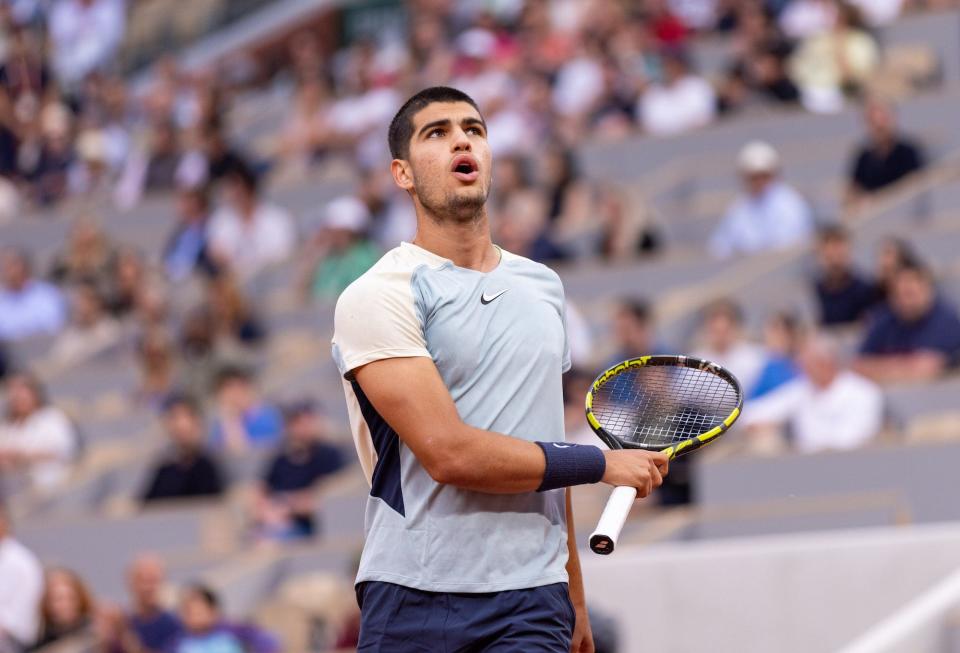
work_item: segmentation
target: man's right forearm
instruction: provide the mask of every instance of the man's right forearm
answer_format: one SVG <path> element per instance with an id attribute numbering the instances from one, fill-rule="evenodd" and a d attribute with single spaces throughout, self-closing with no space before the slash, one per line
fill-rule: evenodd
<path id="1" fill-rule="evenodd" d="M 444 437 L 444 442 L 432 447 L 429 455 L 422 456 L 420 462 L 437 482 L 475 491 L 499 494 L 509 494 L 535 491 L 542 484 L 545 468 L 545 457 L 539 446 L 531 442 L 461 424 L 456 433 Z"/>

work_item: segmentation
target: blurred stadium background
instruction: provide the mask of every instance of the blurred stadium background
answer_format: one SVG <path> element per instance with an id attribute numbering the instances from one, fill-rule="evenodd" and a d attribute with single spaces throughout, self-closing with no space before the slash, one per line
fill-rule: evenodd
<path id="1" fill-rule="evenodd" d="M 180 612 L 188 635 L 217 613 L 196 583 L 218 595 L 221 614 L 248 637 L 250 651 L 351 651 L 358 625 L 351 578 L 361 544 L 366 486 L 352 452 L 339 380 L 328 354 L 336 295 L 389 247 L 412 236 L 413 212 L 388 177 L 385 125 L 407 94 L 430 84 L 449 83 L 475 96 L 487 118 L 497 162 L 490 211 L 497 243 L 555 267 L 567 285 L 575 369 L 566 377 L 568 438 L 588 439 L 581 403 L 586 384 L 610 360 L 642 353 L 695 352 L 731 367 L 749 392 L 744 417 L 725 440 L 674 470 L 656 499 L 637 506 L 615 556 L 582 556 L 600 652 L 960 652 L 960 506 L 955 493 L 960 454 L 960 320 L 960 8 L 952 0 L 366 0 L 1 0 L 0 5 L 0 374 L 5 380 L 0 432 L 0 650 L 88 651 L 160 650 L 173 621 L 152 611 L 159 604 Z M 580 541 L 593 526 L 608 492 L 586 486 L 575 491 Z"/>

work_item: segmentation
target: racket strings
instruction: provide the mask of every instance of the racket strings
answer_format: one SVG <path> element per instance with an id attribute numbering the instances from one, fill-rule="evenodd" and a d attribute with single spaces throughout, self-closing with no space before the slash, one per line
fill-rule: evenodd
<path id="1" fill-rule="evenodd" d="M 739 397 L 735 386 L 723 378 L 707 371 L 686 367 L 651 366 L 628 369 L 609 380 L 594 393 L 592 408 L 594 415 L 607 432 L 624 442 L 640 446 L 665 447 L 701 435 L 721 424 L 738 405 Z"/>

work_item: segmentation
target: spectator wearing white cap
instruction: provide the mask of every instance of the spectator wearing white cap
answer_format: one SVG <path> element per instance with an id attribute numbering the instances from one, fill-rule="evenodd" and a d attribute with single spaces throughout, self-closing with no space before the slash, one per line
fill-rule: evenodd
<path id="1" fill-rule="evenodd" d="M 352 196 L 342 196 L 328 203 L 320 227 L 309 246 L 303 278 L 302 287 L 315 298 L 325 301 L 334 301 L 346 287 L 371 267 L 379 259 L 381 252 L 369 239 L 367 233 L 370 226 L 370 211 L 362 201 Z"/>
<path id="2" fill-rule="evenodd" d="M 808 240 L 814 231 L 814 221 L 812 211 L 806 200 L 792 187 L 780 179 L 780 156 L 771 145 L 762 141 L 753 141 L 744 146 L 739 155 L 738 166 L 744 185 L 744 191 L 731 205 L 721 223 L 712 236 L 709 246 L 712 255 L 723 258 L 739 253 L 746 254 L 789 247 Z"/>

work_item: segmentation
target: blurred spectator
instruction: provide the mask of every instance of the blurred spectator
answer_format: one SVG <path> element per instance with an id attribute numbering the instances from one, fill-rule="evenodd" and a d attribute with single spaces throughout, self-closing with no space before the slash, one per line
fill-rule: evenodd
<path id="1" fill-rule="evenodd" d="M 787 73 L 786 60 L 792 47 L 772 18 L 770 11 L 758 3 L 734 3 L 730 14 L 735 20 L 734 46 L 736 55 L 720 88 L 720 110 L 727 111 L 738 109 L 756 99 L 785 103 L 793 103 L 799 101 L 799 91 Z"/>
<path id="2" fill-rule="evenodd" d="M 221 495 L 224 487 L 219 466 L 204 448 L 204 422 L 199 403 L 185 395 L 173 395 L 165 401 L 163 408 L 163 423 L 171 447 L 164 453 L 151 472 L 151 479 L 141 497 L 145 503 L 158 500 L 179 499 Z"/>
<path id="3" fill-rule="evenodd" d="M 911 263 L 903 265 L 894 276 L 890 295 L 885 306 L 878 309 L 868 329 L 860 350 L 861 355 L 854 365 L 857 371 L 877 381 L 905 382 L 930 380 L 937 377 L 947 369 L 960 363 L 960 319 L 954 306 L 938 295 L 931 272 L 923 266 Z"/>
<path id="4" fill-rule="evenodd" d="M 219 599 L 212 589 L 202 585 L 196 584 L 187 588 L 182 595 L 179 613 L 184 630 L 169 649 L 169 653 L 277 653 L 281 650 L 278 642 L 269 634 L 250 624 L 233 623 L 225 620 L 220 611 Z"/>
<path id="5" fill-rule="evenodd" d="M 261 200 L 259 196 L 257 179 L 254 173 L 246 168 L 239 168 L 229 172 L 225 180 L 226 204 L 215 211 L 210 220 L 209 233 L 211 251 L 218 264 L 223 264 L 241 278 L 249 278 L 265 267 L 284 261 L 292 254 L 296 237 L 293 223 L 288 213 L 281 208 Z"/>
<path id="6" fill-rule="evenodd" d="M 0 651 L 14 653 L 33 643 L 38 635 L 39 627 L 39 607 L 43 593 L 43 569 L 34 554 L 14 538 L 10 516 L 7 507 L 0 501 Z"/>
<path id="7" fill-rule="evenodd" d="M 77 364 L 107 351 L 119 343 L 121 335 L 120 325 L 104 310 L 103 302 L 95 287 L 91 283 L 77 285 L 72 292 L 72 304 L 69 323 L 54 342 L 46 361 L 57 368 L 61 368 Z"/>
<path id="8" fill-rule="evenodd" d="M 53 568 L 46 571 L 44 592 L 41 604 L 41 635 L 33 651 L 68 637 L 91 632 L 95 610 L 95 604 L 93 596 L 83 581 L 76 572 L 65 568 Z"/>
<path id="9" fill-rule="evenodd" d="M 868 24 L 875 27 L 890 24 L 898 18 L 904 6 L 908 0 L 849 0 L 849 2 L 858 8 L 862 13 L 865 19 Z"/>
<path id="10" fill-rule="evenodd" d="M 879 64 L 879 50 L 877 42 L 865 29 L 859 11 L 854 6 L 838 3 L 834 25 L 830 31 L 813 35 L 802 41 L 792 56 L 790 63 L 791 76 L 800 88 L 804 106 L 809 110 L 819 112 L 832 112 L 842 109 L 844 95 L 859 95 Z"/>
<path id="11" fill-rule="evenodd" d="M 746 388 L 747 397 L 752 399 L 760 397 L 780 387 L 797 376 L 798 369 L 795 361 L 802 334 L 801 325 L 796 315 L 788 312 L 776 312 L 768 318 L 764 327 L 764 340 L 766 352 L 766 362 L 753 388 Z"/>
<path id="12" fill-rule="evenodd" d="M 165 329 L 158 327 L 148 327 L 137 344 L 137 355 L 140 380 L 135 397 L 137 401 L 156 409 L 161 408 L 164 402 L 173 390 L 176 382 L 176 359 L 172 341 Z"/>
<path id="13" fill-rule="evenodd" d="M 147 134 L 143 148 L 135 148 L 130 154 L 116 188 L 115 199 L 120 209 L 130 209 L 138 203 L 145 193 L 170 190 L 174 188 L 182 155 L 176 127 L 172 122 L 162 120 L 151 126 Z"/>
<path id="14" fill-rule="evenodd" d="M 51 42 L 53 68 L 61 85 L 68 90 L 75 90 L 89 73 L 108 67 L 113 63 L 113 57 L 121 42 L 125 27 L 125 8 L 123 0 L 59 0 L 50 7 L 48 26 Z"/>
<path id="15" fill-rule="evenodd" d="M 187 315 L 183 324 L 178 345 L 180 356 L 184 364 L 183 375 L 184 389 L 193 396 L 205 397 L 214 390 L 217 371 L 232 357 L 217 340 L 217 329 L 216 320 L 210 307 L 203 304 L 191 310 Z"/>
<path id="16" fill-rule="evenodd" d="M 819 306 L 819 321 L 821 325 L 828 326 L 844 325 L 862 320 L 870 309 L 882 298 L 876 285 L 858 272 L 853 265 L 849 235 L 846 229 L 837 225 L 831 225 L 820 230 L 817 242 L 817 269 L 813 282 Z"/>
<path id="17" fill-rule="evenodd" d="M 13 116 L 25 123 L 33 119 L 40 107 L 41 99 L 45 97 L 50 86 L 51 76 L 42 55 L 43 49 L 37 42 L 37 35 L 27 27 L 22 25 L 13 25 L 8 36 L 6 57 L 0 66 L 0 88 L 5 89 L 9 99 Z"/>
<path id="18" fill-rule="evenodd" d="M 2 342 L 0 342 L 0 381 L 3 381 L 11 370 L 10 358 L 6 348 Z"/>
<path id="19" fill-rule="evenodd" d="M 207 286 L 207 295 L 205 305 L 210 308 L 215 327 L 215 337 L 226 345 L 255 346 L 261 343 L 266 337 L 265 328 L 254 312 L 250 302 L 245 298 L 239 285 L 233 277 L 225 272 L 210 279 Z"/>
<path id="20" fill-rule="evenodd" d="M 786 35 L 793 39 L 801 39 L 816 36 L 827 32 L 833 27 L 837 20 L 838 6 L 837 0 L 788 0 L 785 8 L 781 13 L 779 19 L 780 25 Z"/>
<path id="21" fill-rule="evenodd" d="M 682 45 L 686 40 L 689 32 L 688 27 L 683 21 L 673 10 L 671 0 L 645 0 L 644 5 L 645 14 L 644 19 L 649 25 L 651 32 L 661 46 L 674 47 Z"/>
<path id="22" fill-rule="evenodd" d="M 574 154 L 570 149 L 554 146 L 548 146 L 542 150 L 536 168 L 539 172 L 539 186 L 548 203 L 547 210 L 548 228 L 541 238 L 553 242 L 566 256 L 585 257 L 599 252 L 603 234 L 603 223 L 598 218 L 592 188 L 577 170 Z"/>
<path id="23" fill-rule="evenodd" d="M 182 627 L 178 617 L 173 613 L 165 609 L 161 596 L 166 580 L 166 571 L 162 559 L 154 554 L 145 553 L 137 556 L 129 566 L 127 572 L 127 585 L 131 600 L 131 609 L 127 617 L 127 624 L 145 653 L 161 653 L 167 651 L 172 644 L 181 635 Z M 137 653 L 134 651 L 124 651 L 124 653 Z"/>
<path id="24" fill-rule="evenodd" d="M 909 266 L 922 266 L 923 264 L 919 256 L 912 246 L 905 239 L 889 236 L 882 240 L 877 252 L 876 267 L 876 278 L 878 291 L 882 299 L 890 297 L 895 276 L 901 268 Z"/>
<path id="25" fill-rule="evenodd" d="M 801 377 L 752 402 L 744 417 L 745 424 L 755 433 L 769 434 L 769 429 L 788 427 L 792 442 L 799 451 L 807 453 L 831 449 L 848 449 L 862 446 L 879 434 L 883 423 L 883 398 L 880 389 L 872 382 L 844 368 L 840 360 L 840 353 L 835 343 L 823 336 L 815 336 L 806 340 L 801 347 L 799 361 L 802 372 Z"/>
<path id="26" fill-rule="evenodd" d="M 182 187 L 199 187 L 213 184 L 223 179 L 232 171 L 249 169 L 249 165 L 239 151 L 234 148 L 229 141 L 220 117 L 215 113 L 208 120 L 197 125 L 192 132 L 194 141 L 191 148 L 187 150 L 180 162 L 176 174 L 177 183 Z"/>
<path id="27" fill-rule="evenodd" d="M 745 392 L 754 387 L 766 362 L 766 358 L 761 347 L 746 340 L 743 333 L 743 315 L 740 307 L 729 299 L 721 299 L 713 302 L 704 309 L 701 321 L 701 345 L 692 353 L 696 357 L 714 362 L 728 369 L 736 376 Z"/>
<path id="28" fill-rule="evenodd" d="M 210 439 L 214 446 L 234 454 L 244 453 L 253 448 L 261 449 L 272 447 L 280 442 L 283 430 L 282 415 L 278 409 L 261 398 L 251 372 L 241 367 L 227 366 L 218 373 L 216 384 L 216 414 L 212 428 Z"/>
<path id="29" fill-rule="evenodd" d="M 64 300 L 56 288 L 34 277 L 33 268 L 29 255 L 24 251 L 6 247 L 0 254 L 0 262 L 3 286 L 0 290 L 0 340 L 16 340 L 38 335 L 53 335 L 61 329 L 65 320 L 65 311 Z"/>
<path id="30" fill-rule="evenodd" d="M 676 51 L 670 51 L 662 57 L 663 81 L 649 85 L 641 96 L 637 111 L 639 121 L 646 132 L 660 137 L 685 132 L 711 123 L 715 119 L 716 103 L 715 93 L 709 82 L 691 72 L 688 65 L 686 56 Z"/>
<path id="31" fill-rule="evenodd" d="M 110 268 L 110 281 L 105 291 L 107 308 L 114 317 L 123 318 L 131 314 L 141 306 L 143 296 L 149 287 L 146 263 L 143 253 L 134 247 L 127 246 L 119 248 Z"/>
<path id="32" fill-rule="evenodd" d="M 109 197 L 112 190 L 114 176 L 110 167 L 110 145 L 107 134 L 103 130 L 95 129 L 87 129 L 78 135 L 76 141 L 76 157 L 68 174 L 68 188 L 71 196 L 80 197 L 91 203 Z"/>
<path id="33" fill-rule="evenodd" d="M 566 254 L 549 239 L 545 201 L 541 194 L 533 192 L 523 192 L 511 194 L 493 220 L 494 241 L 508 251 L 542 262 L 566 259 Z"/>
<path id="34" fill-rule="evenodd" d="M 847 200 L 854 201 L 894 183 L 924 166 L 924 155 L 918 146 L 899 133 L 896 116 L 892 107 L 875 100 L 867 103 L 864 112 L 864 121 L 867 127 L 868 139 L 855 153 L 851 167 L 850 182 Z"/>
<path id="35" fill-rule="evenodd" d="M 648 302 L 642 299 L 624 298 L 619 301 L 614 314 L 613 325 L 613 336 L 616 348 L 612 356 L 609 360 L 609 365 L 640 356 L 666 353 L 668 349 L 657 342 L 656 337 L 653 313 Z"/>
<path id="36" fill-rule="evenodd" d="M 74 157 L 71 135 L 73 127 L 71 114 L 65 105 L 57 101 L 52 101 L 41 108 L 39 116 L 39 141 L 23 144 L 26 154 L 22 154 L 21 163 L 26 177 L 31 184 L 32 199 L 42 205 L 50 205 L 64 198 L 68 190 L 68 176 Z"/>
<path id="37" fill-rule="evenodd" d="M 713 255 L 726 258 L 738 253 L 750 253 L 785 248 L 805 242 L 810 236 L 814 228 L 812 211 L 805 199 L 792 187 L 780 179 L 781 167 L 779 154 L 770 144 L 754 140 L 743 147 L 737 159 L 745 190 L 732 204 L 711 238 L 709 247 Z"/>
<path id="38" fill-rule="evenodd" d="M 304 168 L 321 152 L 326 139 L 328 129 L 325 118 L 326 110 L 330 105 L 330 91 L 320 78 L 302 79 L 297 88 L 279 139 L 277 154 L 284 163 L 292 164 L 296 168 Z"/>
<path id="39" fill-rule="evenodd" d="M 207 190 L 202 187 L 182 190 L 178 195 L 177 200 L 178 221 L 167 240 L 163 253 L 163 265 L 168 278 L 175 283 L 187 280 L 196 270 L 209 275 L 217 271 L 209 249 L 207 225 L 210 214 L 210 202 Z"/>
<path id="40" fill-rule="evenodd" d="M 42 387 L 37 379 L 20 371 L 9 376 L 5 383 L 6 403 L 6 413 L 0 425 L 0 471 L 7 473 L 25 473 L 35 489 L 48 490 L 62 483 L 69 473 L 71 464 L 78 453 L 79 445 L 78 435 L 67 417 L 58 407 L 48 404 Z"/>
<path id="41" fill-rule="evenodd" d="M 317 488 L 324 479 L 342 469 L 346 463 L 343 452 L 326 441 L 328 437 L 326 421 L 316 405 L 308 400 L 301 400 L 284 407 L 285 436 L 281 449 L 270 462 L 254 496 L 254 518 L 259 533 L 264 537 L 283 540 L 302 537 L 312 537 L 320 532 L 321 526 L 316 523 Z"/>
<path id="42" fill-rule="evenodd" d="M 367 237 L 370 219 L 369 209 L 359 200 L 350 196 L 342 196 L 330 202 L 327 206 L 321 229 L 312 240 L 305 258 L 306 274 L 305 282 L 314 298 L 324 301 L 334 301 L 346 287 L 371 267 L 379 259 L 381 252 Z"/>
<path id="43" fill-rule="evenodd" d="M 94 284 L 98 289 L 102 289 L 109 283 L 114 254 L 113 248 L 107 235 L 91 216 L 83 215 L 75 221 L 70 231 L 66 245 L 55 257 L 51 266 L 50 278 L 59 285 L 81 283 Z"/>

